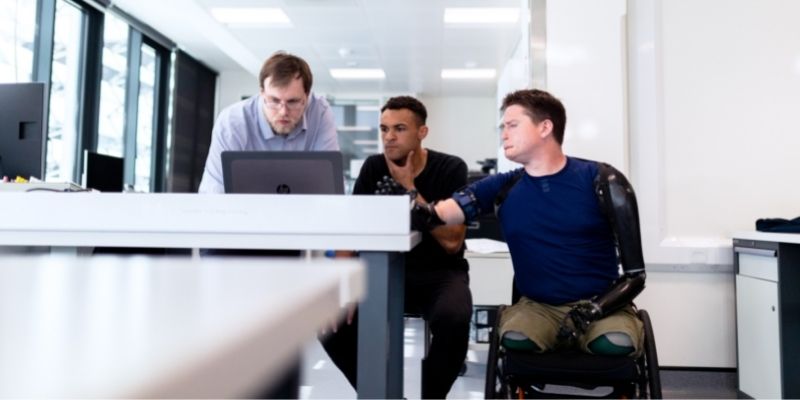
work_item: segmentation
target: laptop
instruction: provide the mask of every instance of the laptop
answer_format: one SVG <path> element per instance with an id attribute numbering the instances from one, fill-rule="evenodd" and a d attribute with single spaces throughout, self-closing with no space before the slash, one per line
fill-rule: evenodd
<path id="1" fill-rule="evenodd" d="M 343 158 L 341 153 L 337 151 L 225 151 L 221 153 L 224 189 L 226 193 L 275 194 L 344 194 Z"/>

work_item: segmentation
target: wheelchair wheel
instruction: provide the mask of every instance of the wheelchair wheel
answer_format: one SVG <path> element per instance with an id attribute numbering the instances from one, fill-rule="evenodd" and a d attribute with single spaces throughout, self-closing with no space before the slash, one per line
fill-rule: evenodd
<path id="1" fill-rule="evenodd" d="M 639 310 L 638 315 L 642 321 L 645 329 L 644 351 L 645 365 L 650 395 L 651 399 L 662 399 L 662 394 L 658 358 L 656 348 L 656 344 L 649 314 L 644 310 Z"/>
<path id="2" fill-rule="evenodd" d="M 498 333 L 499 317 L 506 307 L 501 305 L 498 309 L 497 314 L 498 318 L 494 323 L 490 338 L 487 360 L 487 366 L 485 384 L 484 398 L 488 399 L 503 398 L 501 396 L 504 385 L 500 380 L 498 376 L 498 364 L 500 361 L 499 355 L 500 339 Z"/>

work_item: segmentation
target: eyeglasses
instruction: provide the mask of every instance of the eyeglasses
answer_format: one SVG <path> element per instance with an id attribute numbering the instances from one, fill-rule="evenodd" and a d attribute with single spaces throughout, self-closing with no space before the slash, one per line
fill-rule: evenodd
<path id="1" fill-rule="evenodd" d="M 279 110 L 282 106 L 291 111 L 296 111 L 301 109 L 304 105 L 304 99 L 292 99 L 285 101 L 281 101 L 277 99 L 273 98 L 266 98 L 264 102 L 267 108 L 273 110 Z"/>

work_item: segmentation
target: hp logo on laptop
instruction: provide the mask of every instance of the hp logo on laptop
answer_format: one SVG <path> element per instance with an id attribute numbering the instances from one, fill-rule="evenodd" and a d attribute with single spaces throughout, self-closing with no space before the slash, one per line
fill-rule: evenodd
<path id="1" fill-rule="evenodd" d="M 287 194 L 291 193 L 291 189 L 290 189 L 289 185 L 285 184 L 279 184 L 276 188 L 276 193 L 281 194 Z"/>

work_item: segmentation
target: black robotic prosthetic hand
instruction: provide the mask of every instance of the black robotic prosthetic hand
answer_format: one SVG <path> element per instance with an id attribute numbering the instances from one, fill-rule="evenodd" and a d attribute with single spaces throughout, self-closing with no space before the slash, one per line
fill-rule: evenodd
<path id="1" fill-rule="evenodd" d="M 405 188 L 390 176 L 384 176 L 376 182 L 376 189 L 374 193 L 377 195 L 402 195 L 410 193 Z"/>
<path id="2" fill-rule="evenodd" d="M 576 305 L 566 314 L 559 328 L 557 336 L 559 340 L 571 341 L 585 333 L 590 324 L 630 304 L 637 295 L 644 289 L 646 275 L 643 270 L 631 273 L 626 273 L 615 281 L 607 292 L 587 302 L 583 302 Z"/>
<path id="3" fill-rule="evenodd" d="M 411 228 L 420 232 L 428 231 L 445 224 L 443 220 L 437 214 L 433 203 L 421 204 L 412 200 L 411 213 Z"/>
<path id="4" fill-rule="evenodd" d="M 567 313 L 562 321 L 557 334 L 558 341 L 573 341 L 581 335 L 585 333 L 591 323 L 602 317 L 602 312 L 594 302 L 587 302 L 576 305 Z"/>
<path id="5" fill-rule="evenodd" d="M 434 205 L 430 203 L 422 204 L 416 201 L 417 193 L 416 189 L 407 190 L 390 176 L 383 176 L 376 184 L 375 194 L 380 195 L 408 195 L 410 198 L 411 229 L 419 231 L 429 231 L 436 227 L 445 224 L 435 212 Z"/>

